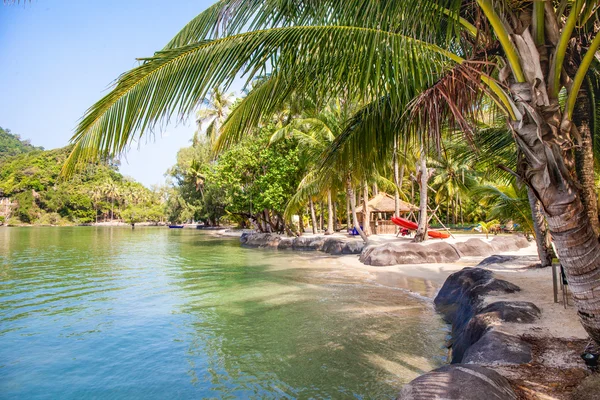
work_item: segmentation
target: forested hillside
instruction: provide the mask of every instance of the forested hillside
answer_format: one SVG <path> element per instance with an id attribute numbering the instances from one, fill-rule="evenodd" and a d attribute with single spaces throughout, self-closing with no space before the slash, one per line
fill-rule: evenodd
<path id="1" fill-rule="evenodd" d="M 21 147 L 9 139 L 15 136 L 2 130 L 5 147 L 1 147 L 0 156 L 0 197 L 8 197 L 16 204 L 13 208 L 8 222 L 12 224 L 50 224 L 54 225 L 87 223 L 121 219 L 127 222 L 160 221 L 163 217 L 163 208 L 158 194 L 151 191 L 139 183 L 125 177 L 119 173 L 117 165 L 105 164 L 91 164 L 67 181 L 61 179 L 60 172 L 63 164 L 70 151 L 70 147 L 45 151 L 20 141 Z M 15 151 L 19 155 L 11 156 Z"/>
<path id="2" fill-rule="evenodd" d="M 30 144 L 29 140 L 22 140 L 18 134 L 14 134 L 8 129 L 4 129 L 0 126 L 0 162 L 7 158 L 17 155 L 30 152 L 36 150 L 43 150 L 43 147 L 36 147 Z"/>

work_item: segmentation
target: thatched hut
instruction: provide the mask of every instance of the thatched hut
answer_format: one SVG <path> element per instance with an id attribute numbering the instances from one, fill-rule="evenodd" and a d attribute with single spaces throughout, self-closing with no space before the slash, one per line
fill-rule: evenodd
<path id="1" fill-rule="evenodd" d="M 371 216 L 371 229 L 373 233 L 378 234 L 395 233 L 395 226 L 390 219 L 395 214 L 395 201 L 394 197 L 386 193 L 381 192 L 370 199 L 368 203 Z M 412 212 L 418 212 L 419 208 L 405 201 L 399 200 L 399 209 L 400 215 L 406 215 Z M 356 210 L 360 224 L 363 220 L 363 207 L 362 205 L 356 209 Z"/>

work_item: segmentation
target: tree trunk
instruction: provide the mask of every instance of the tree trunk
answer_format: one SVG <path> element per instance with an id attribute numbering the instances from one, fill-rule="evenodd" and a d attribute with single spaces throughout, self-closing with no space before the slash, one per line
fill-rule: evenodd
<path id="1" fill-rule="evenodd" d="M 598 218 L 598 201 L 595 184 L 593 142 L 591 128 L 590 130 L 591 103 L 586 91 L 583 88 L 578 94 L 576 105 L 573 115 L 573 122 L 578 132 L 580 140 L 574 148 L 576 170 L 578 179 L 581 186 L 581 199 L 591 223 L 593 229 L 597 236 L 600 234 L 600 222 Z"/>
<path id="2" fill-rule="evenodd" d="M 350 198 L 347 194 L 346 199 L 346 217 L 347 217 L 346 221 L 347 229 L 350 229 L 351 224 L 350 220 L 351 220 L 350 202 Z M 352 194 L 353 196 L 355 195 L 353 194 Z"/>
<path id="3" fill-rule="evenodd" d="M 420 197 L 419 220 L 417 231 L 414 238 L 415 242 L 422 242 L 427 239 L 428 217 L 427 209 L 428 199 L 428 172 L 426 162 L 426 157 L 424 148 L 422 145 L 421 152 L 419 169 L 420 171 Z"/>
<path id="4" fill-rule="evenodd" d="M 563 121 L 557 99 L 545 107 L 537 106 L 529 83 L 511 85 L 511 94 L 524 116 L 522 120 L 514 121 L 511 125 L 523 159 L 520 172 L 531 186 L 536 197 L 542 204 L 550 232 L 554 241 L 561 263 L 564 268 L 581 322 L 590 336 L 596 343 L 600 343 L 600 274 L 600 244 L 575 183 L 572 179 L 574 168 L 571 153 L 570 126 L 569 121 Z"/>
<path id="5" fill-rule="evenodd" d="M 319 216 L 319 229 L 322 233 L 323 232 L 324 224 L 324 210 L 323 203 L 321 200 L 319 204 L 320 209 Z"/>
<path id="6" fill-rule="evenodd" d="M 314 203 L 312 199 L 311 197 L 309 200 L 311 219 L 311 221 L 313 234 L 317 234 L 317 220 L 315 212 Z"/>
<path id="7" fill-rule="evenodd" d="M 370 211 L 368 203 L 369 199 L 369 190 L 368 186 L 366 182 L 364 182 L 363 187 L 363 214 L 364 218 L 363 219 L 363 230 L 366 236 L 370 236 L 372 233 L 370 226 Z"/>
<path id="8" fill-rule="evenodd" d="M 299 236 L 301 236 L 303 235 L 305 230 L 303 218 L 303 211 L 300 211 L 299 216 Z M 301 209 L 302 210 L 304 207 L 301 208 Z"/>
<path id="9" fill-rule="evenodd" d="M 394 197 L 395 205 L 394 216 L 399 218 L 399 208 L 400 204 L 399 191 L 400 186 L 399 182 L 398 159 L 398 148 L 397 139 L 398 138 L 394 137 L 393 150 L 393 176 L 395 188 Z M 397 225 L 395 228 L 396 233 L 398 233 L 399 228 Z M 404 170 L 404 165 L 402 167 Z"/>
<path id="10" fill-rule="evenodd" d="M 552 265 L 552 252 L 550 251 L 549 244 L 548 232 L 545 219 L 542 213 L 541 203 L 537 199 L 532 189 L 528 187 L 528 197 L 533 219 L 533 223 L 538 255 L 540 259 L 542 267 L 547 267 Z"/>
<path id="11" fill-rule="evenodd" d="M 325 235 L 330 235 L 334 233 L 333 220 L 333 208 L 331 190 L 328 190 L 327 193 L 328 218 L 327 225 L 327 229 L 325 233 Z"/>
<path id="12" fill-rule="evenodd" d="M 338 208 L 337 201 L 333 202 L 333 228 L 334 232 L 336 232 L 338 231 L 338 227 L 337 208 Z"/>
<path id="13" fill-rule="evenodd" d="M 356 203 L 354 190 L 352 189 L 350 176 L 347 179 L 347 194 L 350 201 L 350 205 L 353 221 L 354 228 L 355 228 L 365 243 L 368 243 L 368 238 L 362 230 L 358 221 L 356 210 Z"/>

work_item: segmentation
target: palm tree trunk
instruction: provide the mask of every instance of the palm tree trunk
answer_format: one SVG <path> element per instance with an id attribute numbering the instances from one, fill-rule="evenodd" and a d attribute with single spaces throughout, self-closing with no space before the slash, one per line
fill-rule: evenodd
<path id="1" fill-rule="evenodd" d="M 311 217 L 312 228 L 313 234 L 317 234 L 317 220 L 315 212 L 314 203 L 312 199 L 313 198 L 309 198 L 310 211 Z"/>
<path id="2" fill-rule="evenodd" d="M 557 249 L 558 255 L 567 277 L 582 325 L 590 336 L 596 343 L 600 343 L 600 290 L 600 245 L 591 220 L 584 206 L 576 184 L 572 179 L 574 170 L 569 137 L 571 130 L 568 121 L 563 121 L 558 131 L 557 122 L 563 119 L 556 100 L 548 107 L 541 108 L 535 103 L 530 83 L 511 85 L 511 94 L 524 116 L 521 120 L 511 123 L 518 146 L 524 157 L 520 172 L 522 176 L 527 177 L 536 197 L 541 202 L 549 229 Z"/>
<path id="3" fill-rule="evenodd" d="M 368 238 L 363 231 L 360 226 L 357 215 L 356 210 L 356 202 L 354 190 L 352 188 L 351 183 L 351 179 L 349 176 L 347 179 L 347 195 L 350 200 L 350 206 L 352 214 L 354 228 L 355 228 L 365 243 L 368 243 Z"/>
<path id="4" fill-rule="evenodd" d="M 337 232 L 338 230 L 338 220 L 337 215 L 338 204 L 336 200 L 334 203 L 333 201 L 333 228 L 334 232 Z"/>
<path id="5" fill-rule="evenodd" d="M 327 229 L 325 233 L 326 235 L 330 235 L 334 233 L 333 220 L 334 215 L 333 214 L 333 208 L 331 190 L 327 190 L 327 194 L 328 216 Z"/>
<path id="6" fill-rule="evenodd" d="M 371 217 L 368 203 L 369 199 L 369 190 L 368 186 L 366 182 L 363 182 L 363 217 L 364 215 L 363 224 L 363 230 L 366 236 L 370 236 L 372 233 L 370 226 L 370 221 Z"/>
<path id="7" fill-rule="evenodd" d="M 111 200 L 111 223 L 114 219 L 114 197 L 112 197 Z"/>
<path id="8" fill-rule="evenodd" d="M 400 202 L 399 195 L 399 189 L 400 185 L 399 182 L 398 159 L 398 148 L 397 139 L 398 138 L 394 137 L 393 150 L 393 176 L 395 187 L 394 197 L 395 205 L 394 216 L 399 218 L 399 206 Z M 396 226 L 395 229 L 397 234 L 400 227 Z M 401 167 L 404 168 L 404 165 Z"/>
<path id="9" fill-rule="evenodd" d="M 299 236 L 302 236 L 304 233 L 304 229 L 305 231 L 303 216 L 304 212 L 300 210 L 299 215 Z M 302 210 L 304 207 L 301 208 L 301 209 Z"/>
<path id="10" fill-rule="evenodd" d="M 576 105 L 573 115 L 573 122 L 578 132 L 580 140 L 574 148 L 575 160 L 575 165 L 578 179 L 581 186 L 581 199 L 596 235 L 600 235 L 600 222 L 598 218 L 598 201 L 595 184 L 593 141 L 590 127 L 591 103 L 586 90 L 582 89 L 578 94 Z"/>
<path id="11" fill-rule="evenodd" d="M 428 215 L 427 211 L 428 197 L 428 173 L 424 148 L 422 145 L 421 152 L 419 169 L 420 171 L 420 196 L 419 221 L 417 231 L 414 240 L 417 242 L 424 242 L 427 238 Z"/>
<path id="12" fill-rule="evenodd" d="M 350 198 L 347 194 L 346 199 L 346 217 L 347 217 L 346 221 L 347 229 L 350 229 L 351 224 L 350 219 L 351 219 L 350 202 Z M 353 194 L 352 194 L 353 196 L 355 195 Z"/>
<path id="13" fill-rule="evenodd" d="M 541 204 L 537 199 L 532 189 L 528 187 L 528 195 L 529 203 L 531 208 L 533 223 L 538 255 L 540 259 L 542 267 L 547 267 L 552 265 L 552 254 L 549 247 L 549 243 L 548 232 L 545 219 L 542 213 Z"/>

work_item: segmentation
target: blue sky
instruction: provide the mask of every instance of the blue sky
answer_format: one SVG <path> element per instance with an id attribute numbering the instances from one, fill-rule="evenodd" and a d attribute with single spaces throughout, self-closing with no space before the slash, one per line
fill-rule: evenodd
<path id="1" fill-rule="evenodd" d="M 134 58 L 151 55 L 162 47 L 191 19 L 216 0 L 98 0 L 94 1 L 34 0 L 27 5 L 5 6 L 0 2 L 0 125 L 48 149 L 66 146 L 79 119 L 88 107 L 105 94 L 108 87 L 121 73 L 137 65 Z M 193 124 L 168 126 L 147 142 L 133 148 L 122 161 L 121 171 L 147 185 L 164 182 L 164 172 L 175 162 L 177 150 L 188 145 L 195 129 Z"/>

